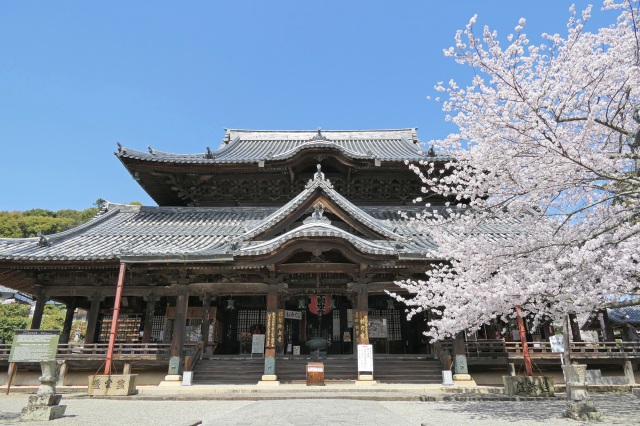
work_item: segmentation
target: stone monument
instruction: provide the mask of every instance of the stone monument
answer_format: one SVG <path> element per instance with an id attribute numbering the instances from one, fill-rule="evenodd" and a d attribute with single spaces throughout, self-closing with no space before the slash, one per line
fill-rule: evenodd
<path id="1" fill-rule="evenodd" d="M 42 371 L 42 375 L 39 379 L 41 384 L 36 394 L 29 397 L 28 405 L 22 409 L 20 421 L 45 421 L 52 420 L 63 417 L 64 413 L 66 409 L 66 405 L 59 405 L 62 395 L 56 393 L 56 386 L 59 364 L 55 361 L 40 361 Z"/>
<path id="2" fill-rule="evenodd" d="M 586 376 L 586 365 L 574 364 L 563 366 L 566 384 L 566 388 L 567 400 L 566 409 L 563 413 L 564 417 L 576 420 L 589 421 L 604 421 L 604 414 L 598 412 L 594 404 L 589 398 L 587 391 Z"/>

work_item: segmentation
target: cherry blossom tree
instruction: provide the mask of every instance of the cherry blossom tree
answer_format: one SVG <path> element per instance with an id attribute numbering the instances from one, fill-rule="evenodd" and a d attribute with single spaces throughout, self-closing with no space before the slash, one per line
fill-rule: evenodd
<path id="1" fill-rule="evenodd" d="M 512 317 L 516 305 L 539 320 L 545 317 L 558 318 L 567 313 L 582 313 L 603 306 L 617 295 L 637 292 L 640 238 L 640 181 L 638 163 L 640 147 L 639 123 L 640 83 L 639 0 L 605 1 L 601 13 L 618 14 L 615 24 L 591 32 L 586 29 L 592 10 L 590 6 L 580 13 L 571 7 L 566 35 L 543 34 L 541 44 L 533 44 L 524 33 L 525 19 L 521 19 L 503 47 L 496 32 L 485 27 L 480 34 L 475 28 L 476 16 L 455 37 L 456 45 L 444 51 L 458 63 L 472 67 L 475 75 L 466 88 L 453 81 L 437 85 L 447 117 L 459 131 L 433 143 L 437 152 L 451 157 L 444 167 L 432 160 L 411 166 L 423 182 L 425 211 L 415 219 L 436 242 L 439 249 L 426 255 L 437 262 L 424 279 L 398 282 L 411 296 L 394 295 L 409 306 L 409 316 L 429 308 L 441 315 L 430 321 L 429 337 L 438 339 L 481 326 L 492 319 Z M 455 201 L 444 205 L 428 204 L 432 193 Z"/>

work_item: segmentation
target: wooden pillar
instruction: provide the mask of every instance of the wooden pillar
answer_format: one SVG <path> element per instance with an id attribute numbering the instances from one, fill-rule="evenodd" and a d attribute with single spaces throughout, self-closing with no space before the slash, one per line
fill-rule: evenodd
<path id="1" fill-rule="evenodd" d="M 181 371 L 181 367 L 183 359 L 183 351 L 184 337 L 186 325 L 186 313 L 188 306 L 188 298 L 187 285 L 182 284 L 177 287 L 176 306 L 176 310 L 171 342 L 171 347 L 169 369 L 168 375 L 179 375 Z"/>
<path id="2" fill-rule="evenodd" d="M 602 334 L 604 342 L 611 342 L 615 341 L 614 333 L 609 320 L 608 314 L 606 308 L 598 314 L 602 330 Z"/>
<path id="3" fill-rule="evenodd" d="M 276 354 L 277 321 L 278 299 L 278 287 L 277 283 L 270 283 L 268 286 L 266 313 L 265 359 L 264 369 L 264 373 L 262 377 L 262 381 L 277 381 L 275 356 Z"/>
<path id="4" fill-rule="evenodd" d="M 368 322 L 368 293 L 366 284 L 360 284 L 358 287 L 357 301 L 358 307 L 358 320 L 359 324 L 358 331 L 359 334 L 358 339 L 358 344 L 362 344 L 369 345 Z"/>
<path id="5" fill-rule="evenodd" d="M 42 287 L 38 286 L 36 289 L 36 303 L 31 323 L 30 329 L 40 329 L 43 314 L 45 305 L 47 300 L 45 292 Z"/>
<path id="6" fill-rule="evenodd" d="M 210 323 L 210 316 L 209 314 L 211 306 L 211 293 L 206 293 L 203 298 L 202 311 L 202 315 L 201 332 L 203 344 L 203 355 L 207 353 L 208 343 L 209 343 Z"/>
<path id="7" fill-rule="evenodd" d="M 62 361 L 62 363 L 59 368 L 58 377 L 56 385 L 59 386 L 63 386 L 66 384 L 65 381 L 68 370 L 68 365 L 66 361 Z"/>
<path id="8" fill-rule="evenodd" d="M 155 310 L 156 295 L 154 291 L 150 291 L 146 298 L 147 306 L 146 304 L 144 323 L 142 341 L 142 343 L 150 343 L 152 333 L 153 321 Z"/>
<path id="9" fill-rule="evenodd" d="M 522 316 L 522 312 L 520 306 L 516 306 L 516 314 L 519 331 L 521 340 L 523 356 L 524 360 L 525 372 L 527 376 L 533 376 L 533 371 L 532 364 L 528 348 L 528 345 L 526 337 L 526 332 Z"/>
<path id="10" fill-rule="evenodd" d="M 634 372 L 633 365 L 632 361 L 629 359 L 625 359 L 623 362 L 623 367 L 624 373 L 628 381 L 628 384 L 632 385 L 636 384 Z"/>
<path id="11" fill-rule="evenodd" d="M 580 328 L 578 323 L 576 314 L 569 314 L 569 316 L 571 331 L 574 343 L 575 342 L 582 342 L 581 336 L 580 333 Z"/>
<path id="12" fill-rule="evenodd" d="M 69 300 L 69 302 L 66 307 L 66 314 L 64 322 L 62 331 L 60 337 L 59 342 L 64 344 L 69 343 L 71 330 L 72 329 L 73 319 L 76 307 L 76 301 L 75 296 Z"/>
<path id="13" fill-rule="evenodd" d="M 95 343 L 97 330 L 97 324 L 99 313 L 101 301 L 101 295 L 97 294 L 90 297 L 89 299 L 91 303 L 90 308 L 87 314 L 87 327 L 85 335 L 85 344 L 91 344 Z"/>

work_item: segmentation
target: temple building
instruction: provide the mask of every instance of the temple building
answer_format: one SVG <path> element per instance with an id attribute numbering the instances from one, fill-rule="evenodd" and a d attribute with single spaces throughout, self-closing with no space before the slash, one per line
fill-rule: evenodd
<path id="1" fill-rule="evenodd" d="M 59 234 L 23 239 L 0 239 L 0 283 L 36 297 L 37 302 L 32 327 L 38 329 L 45 301 L 54 300 L 65 303 L 69 311 L 60 342 L 68 342 L 74 308 L 81 307 L 88 311 L 85 344 L 108 342 L 119 271 L 124 271 L 117 342 L 170 343 L 169 375 L 181 373 L 186 345 L 202 341 L 204 354 L 234 355 L 248 352 L 247 338 L 256 333 L 265 334 L 265 376 L 276 372 L 276 358 L 300 347 L 301 354 L 310 353 L 305 342 L 317 337 L 329 341 L 328 354 L 349 354 L 358 343 L 372 343 L 375 353 L 396 354 L 428 353 L 432 350 L 423 337 L 425 318 L 418 315 L 408 322 L 403 307 L 384 291 L 401 291 L 393 282 L 411 277 L 422 278 L 431 261 L 424 253 L 435 247 L 423 228 L 409 218 L 425 207 L 411 201 L 422 194 L 422 181 L 407 167 L 408 162 L 447 160 L 421 145 L 414 128 L 390 130 L 354 131 L 267 131 L 227 130 L 219 149 L 196 154 L 175 154 L 153 150 L 140 151 L 119 145 L 115 155 L 138 184 L 158 203 L 157 207 L 106 203 L 92 221 Z M 431 199 L 432 205 L 443 204 L 445 199 Z"/>
<path id="2" fill-rule="evenodd" d="M 448 369 L 453 360 L 457 376 L 468 376 L 467 367 L 479 384 L 502 384 L 504 372 L 513 375 L 526 357 L 561 382 L 560 357 L 548 340 L 555 332 L 551 321 L 525 333 L 495 321 L 470 334 L 460 333 L 452 340 L 429 344 L 424 335 L 428 311 L 407 319 L 404 307 L 386 293 L 403 291 L 394 283 L 407 278 L 423 279 L 431 264 L 442 261 L 424 223 L 413 219 L 425 206 L 412 201 L 420 196 L 436 210 L 449 201 L 423 189 L 423 183 L 407 164 L 428 160 L 441 167 L 450 159 L 422 146 L 414 129 L 350 131 L 265 131 L 227 130 L 219 148 L 196 154 L 173 154 L 154 150 L 140 151 L 118 145 L 116 156 L 137 183 L 158 203 L 156 207 L 105 203 L 92 221 L 58 234 L 22 239 L 0 239 L 0 283 L 18 294 L 34 295 L 35 307 L 31 328 L 40 328 L 45 302 L 65 303 L 67 311 L 57 356 L 78 373 L 65 383 L 85 384 L 87 370 L 93 373 L 111 357 L 139 375 L 138 384 L 179 383 L 183 371 L 193 371 L 194 382 L 214 384 L 294 382 L 304 378 L 304 365 L 312 350 L 326 352 L 327 374 L 334 380 L 361 380 L 355 356 L 357 344 L 371 344 L 376 362 L 372 377 L 387 382 L 440 383 L 442 368 Z M 613 342 L 613 333 L 604 333 L 602 342 L 582 342 L 577 332 L 570 345 L 572 359 L 597 367 L 623 369 L 624 376 L 605 377 L 607 383 L 635 383 L 640 350 L 637 342 Z M 85 337 L 71 335 L 74 312 L 78 307 L 88 311 Z M 511 232 L 510 225 L 490 224 L 491 236 Z M 33 384 L 39 373 L 36 365 L 20 384 Z M 0 366 L 8 360 L 9 345 L 0 345 Z M 605 311 L 597 324 L 610 331 Z M 533 344 L 526 352 L 523 334 Z M 632 322 L 627 314 L 618 321 Z M 116 346 L 107 345 L 112 335 Z"/>

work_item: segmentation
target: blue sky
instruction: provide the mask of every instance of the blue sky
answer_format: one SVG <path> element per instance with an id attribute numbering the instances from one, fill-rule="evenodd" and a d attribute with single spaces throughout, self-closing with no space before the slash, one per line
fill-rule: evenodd
<path id="1" fill-rule="evenodd" d="M 423 142 L 451 133 L 438 104 L 426 100 L 436 83 L 453 78 L 463 84 L 470 80 L 471 70 L 442 55 L 442 50 L 452 45 L 456 30 L 463 28 L 473 14 L 479 14 L 479 25 L 487 24 L 504 36 L 513 31 L 520 17 L 527 18 L 526 32 L 532 37 L 544 32 L 565 34 L 570 2 L 562 0 L 512 1 L 470 0 L 448 1 L 350 1 L 147 1 L 71 2 L 58 0 L 47 2 L 7 1 L 0 3 L 0 210 L 87 208 L 99 197 L 115 202 L 141 201 L 144 205 L 155 205 L 113 155 L 117 141 L 130 148 L 145 150 L 148 144 L 158 150 L 183 153 L 204 152 L 207 146 L 217 150 L 226 128 L 267 129 L 363 129 L 416 127 Z M 598 2 L 591 26 L 610 24 L 616 14 L 600 12 Z M 588 2 L 576 1 L 580 9 Z"/>

